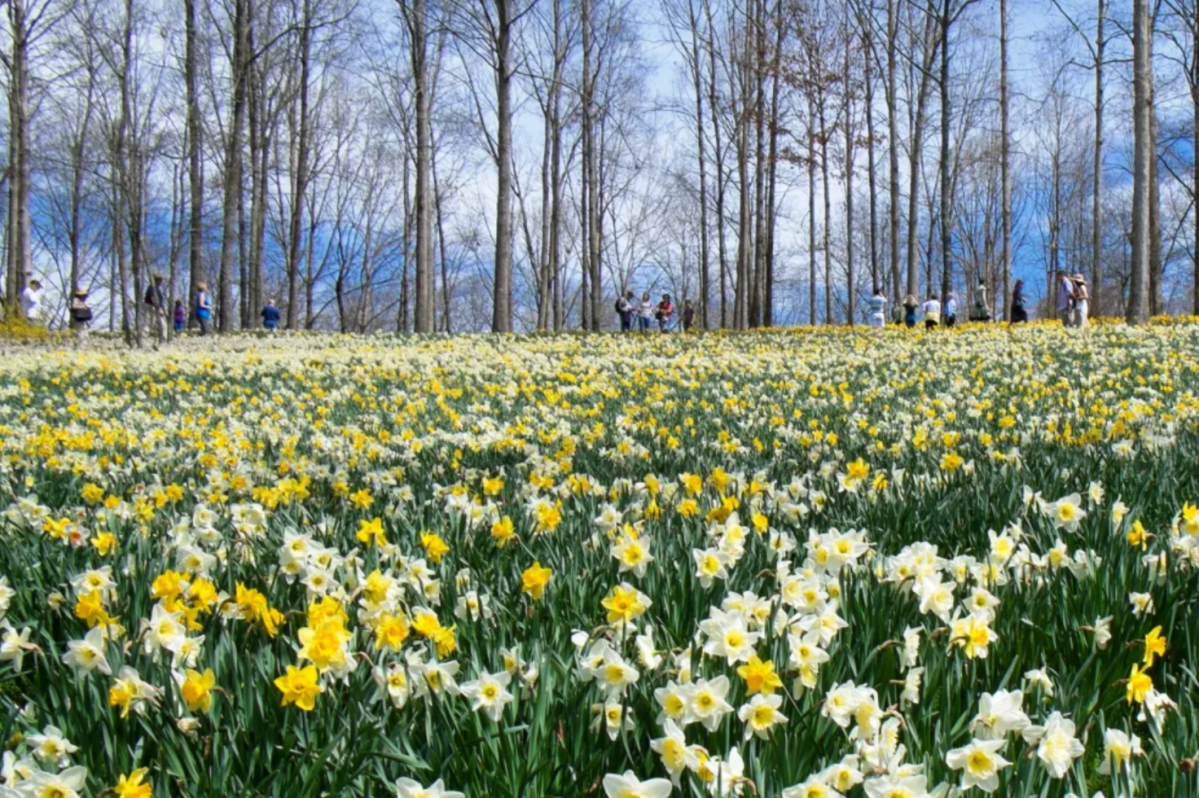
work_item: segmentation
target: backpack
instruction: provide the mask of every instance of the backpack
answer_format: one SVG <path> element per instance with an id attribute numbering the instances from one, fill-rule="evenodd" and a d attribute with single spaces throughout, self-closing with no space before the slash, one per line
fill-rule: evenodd
<path id="1" fill-rule="evenodd" d="M 1076 281 L 1072 280 L 1074 291 L 1075 300 L 1088 301 L 1089 297 L 1086 283 L 1081 281 Z"/>
<path id="2" fill-rule="evenodd" d="M 623 298 L 618 298 L 615 304 L 615 313 L 621 314 L 627 311 L 626 307 L 621 306 L 625 304 Z"/>
<path id="3" fill-rule="evenodd" d="M 154 305 L 156 301 L 154 286 L 152 285 L 147 287 L 143 302 L 148 305 Z"/>

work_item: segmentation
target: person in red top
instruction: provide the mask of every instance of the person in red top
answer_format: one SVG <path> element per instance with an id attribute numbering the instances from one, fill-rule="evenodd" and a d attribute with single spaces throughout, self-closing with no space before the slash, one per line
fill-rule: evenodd
<path id="1" fill-rule="evenodd" d="M 673 316 L 673 307 L 669 294 L 663 294 L 662 299 L 657 308 L 656 314 L 660 330 L 664 332 L 668 331 L 669 326 Z"/>

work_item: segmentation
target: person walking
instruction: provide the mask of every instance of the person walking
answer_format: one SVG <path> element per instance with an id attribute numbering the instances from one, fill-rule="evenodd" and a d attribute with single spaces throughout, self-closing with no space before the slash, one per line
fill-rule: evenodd
<path id="1" fill-rule="evenodd" d="M 206 282 L 200 280 L 196 287 L 197 289 L 195 311 L 196 317 L 200 325 L 200 335 L 205 336 L 209 333 L 212 319 L 212 313 L 211 296 Z"/>
<path id="2" fill-rule="evenodd" d="M 869 311 L 868 320 L 869 324 L 872 328 L 879 329 L 884 328 L 885 322 L 886 298 L 882 292 L 881 288 L 875 288 L 874 292 L 869 301 Z"/>
<path id="3" fill-rule="evenodd" d="M 684 332 L 690 331 L 694 325 L 695 310 L 691 300 L 685 300 L 682 318 Z"/>
<path id="4" fill-rule="evenodd" d="M 936 292 L 931 292 L 928 299 L 923 305 L 926 331 L 934 329 L 939 325 L 941 316 L 941 303 Z"/>
<path id="5" fill-rule="evenodd" d="M 73 292 L 72 298 L 68 308 L 69 324 L 69 329 L 74 332 L 77 345 L 82 345 L 93 317 L 92 311 L 87 303 L 88 292 L 84 289 L 76 288 Z"/>
<path id="6" fill-rule="evenodd" d="M 1074 284 L 1065 271 L 1058 270 L 1057 274 L 1058 288 L 1058 302 L 1057 307 L 1058 315 L 1065 327 L 1071 327 L 1073 322 L 1074 300 Z"/>
<path id="7" fill-rule="evenodd" d="M 981 280 L 975 292 L 974 302 L 971 311 L 971 320 L 982 323 L 990 322 L 992 317 L 991 310 L 986 300 L 986 285 Z"/>
<path id="8" fill-rule="evenodd" d="M 639 331 L 643 333 L 648 331 L 654 316 L 654 305 L 651 300 L 649 292 L 644 292 L 638 307 L 638 319 Z"/>
<path id="9" fill-rule="evenodd" d="M 174 330 L 177 335 L 184 333 L 186 323 L 186 310 L 182 299 L 176 299 L 174 309 Z"/>
<path id="10" fill-rule="evenodd" d="M 618 297 L 615 307 L 620 323 L 620 328 L 622 332 L 629 332 L 632 328 L 634 294 L 631 291 L 627 291 Z"/>
<path id="11" fill-rule="evenodd" d="M 280 320 L 280 313 L 273 300 L 268 298 L 261 312 L 264 328 L 273 333 L 276 331 Z"/>
<path id="12" fill-rule="evenodd" d="M 159 343 L 165 343 L 167 338 L 167 323 L 165 305 L 165 300 L 162 290 L 162 274 L 154 274 L 143 299 L 150 315 L 149 321 L 155 325 Z"/>
<path id="13" fill-rule="evenodd" d="M 660 332 L 667 332 L 673 316 L 674 308 L 669 294 L 662 294 L 662 300 L 658 305 L 656 311 L 656 316 L 659 326 Z"/>
<path id="14" fill-rule="evenodd" d="M 903 304 L 904 314 L 903 320 L 905 325 L 909 328 L 915 328 L 917 319 L 918 302 L 914 294 L 909 294 L 905 296 Z"/>
<path id="15" fill-rule="evenodd" d="M 1075 328 L 1085 329 L 1088 323 L 1089 305 L 1089 294 L 1085 276 L 1079 273 L 1074 275 L 1072 279 L 1074 299 L 1073 316 L 1072 321 Z"/>
<path id="16" fill-rule="evenodd" d="M 1011 324 L 1024 323 L 1028 322 L 1028 315 L 1026 305 L 1027 300 L 1024 294 L 1024 280 L 1018 279 L 1013 288 L 1011 300 L 1012 301 L 1011 320 Z"/>
<path id="17" fill-rule="evenodd" d="M 947 327 L 954 327 L 956 324 L 956 313 L 957 305 L 955 296 L 953 292 L 947 292 L 944 307 L 944 325 Z"/>

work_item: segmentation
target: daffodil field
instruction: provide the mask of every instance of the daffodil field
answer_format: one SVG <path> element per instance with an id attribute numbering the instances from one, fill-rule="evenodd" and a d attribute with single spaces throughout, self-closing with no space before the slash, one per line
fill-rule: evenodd
<path id="1" fill-rule="evenodd" d="M 287 796 L 538 798 L 553 796 L 826 798 L 1197 796 L 1199 778 L 1199 323 L 1175 321 L 1138 329 L 1102 324 L 1085 332 L 1049 326 L 969 328 L 932 334 L 895 330 L 802 330 L 745 334 L 439 338 L 299 336 L 186 339 L 154 352 L 132 353 L 98 342 L 83 350 L 19 350 L 0 361 L 0 796 Z"/>

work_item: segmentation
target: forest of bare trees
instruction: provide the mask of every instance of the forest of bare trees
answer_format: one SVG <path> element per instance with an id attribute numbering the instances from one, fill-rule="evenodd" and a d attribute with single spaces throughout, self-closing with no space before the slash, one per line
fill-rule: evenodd
<path id="1" fill-rule="evenodd" d="M 1194 0 L 5 0 L 0 85 L 9 112 L 2 118 L 3 296 L 10 313 L 28 279 L 46 286 L 46 320 L 61 325 L 72 287 L 90 289 L 98 325 L 140 344 L 147 311 L 140 300 L 154 274 L 189 308 L 198 282 L 211 285 L 219 331 L 257 326 L 262 303 L 274 299 L 289 329 L 436 331 L 610 330 L 617 322 L 612 303 L 626 290 L 691 300 L 702 328 L 860 322 L 869 296 L 956 292 L 962 308 L 981 296 L 1002 318 L 1015 278 L 1051 313 L 1056 269 L 1088 277 L 1094 314 L 1139 322 L 1161 313 L 1199 313 L 1199 9 Z"/>

